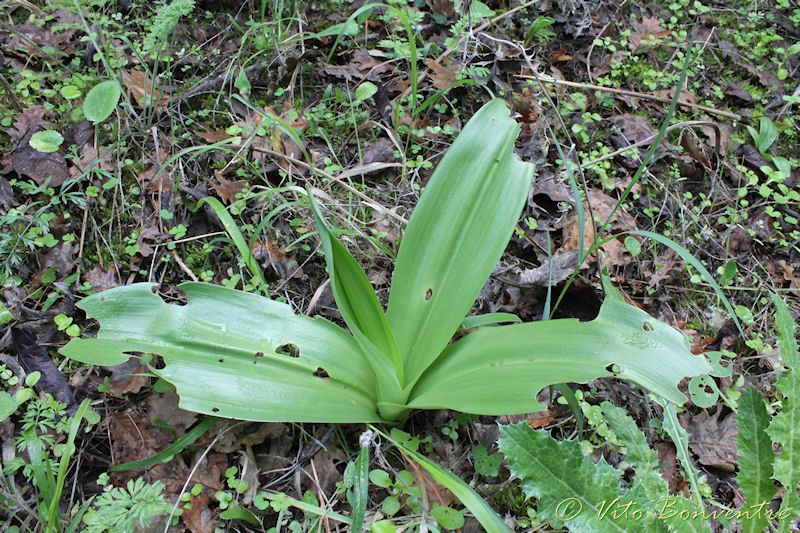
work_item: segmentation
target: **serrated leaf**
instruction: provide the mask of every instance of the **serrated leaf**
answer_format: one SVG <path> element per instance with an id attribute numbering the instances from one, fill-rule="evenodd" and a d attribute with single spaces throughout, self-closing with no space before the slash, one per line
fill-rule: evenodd
<path id="1" fill-rule="evenodd" d="M 187 283 L 180 285 L 189 300 L 186 305 L 167 304 L 152 291 L 153 284 L 142 283 L 117 288 L 88 297 L 77 304 L 90 317 L 103 316 L 97 338 L 74 339 L 60 351 L 68 357 L 91 364 L 114 365 L 126 361 L 132 352 L 159 354 L 164 358 L 165 368 L 152 371 L 176 386 L 182 409 L 224 417 L 263 421 L 365 422 L 379 420 L 374 396 L 375 378 L 353 337 L 326 320 L 295 315 L 288 305 L 248 293 L 202 283 Z M 293 357 L 292 345 L 298 351 Z"/>
<path id="2" fill-rule="evenodd" d="M 570 441 L 556 441 L 547 432 L 534 430 L 526 423 L 501 426 L 499 444 L 501 450 L 508 460 L 509 470 L 520 479 L 526 496 L 537 498 L 537 515 L 547 519 L 553 527 L 565 527 L 574 532 L 584 532 L 646 531 L 641 524 L 627 520 L 622 521 L 599 517 L 601 502 L 610 502 L 619 497 L 619 478 L 621 473 L 608 465 L 602 457 L 597 463 L 593 463 L 591 457 L 584 455 L 578 442 Z"/>
<path id="3" fill-rule="evenodd" d="M 104 121 L 113 113 L 119 101 L 121 94 L 119 82 L 111 80 L 100 83 L 91 89 L 84 100 L 83 109 L 86 119 L 96 124 Z"/>
<path id="4" fill-rule="evenodd" d="M 789 368 L 780 375 L 775 384 L 784 397 L 780 413 L 774 416 L 767 431 L 773 443 L 781 444 L 781 452 L 775 459 L 773 466 L 773 478 L 785 487 L 785 495 L 780 510 L 789 510 L 794 515 L 800 514 L 800 499 L 797 495 L 797 485 L 800 480 L 800 407 L 797 402 L 800 397 L 800 359 L 796 337 L 796 326 L 785 301 L 773 293 L 772 299 L 776 309 L 775 324 L 782 362 Z M 790 531 L 790 520 L 780 521 L 781 531 Z"/>
<path id="5" fill-rule="evenodd" d="M 738 426 L 737 442 L 739 455 L 739 470 L 736 478 L 738 485 L 745 497 L 747 507 L 770 501 L 776 492 L 772 477 L 772 465 L 775 458 L 770 439 L 766 432 L 769 422 L 769 417 L 761 393 L 754 387 L 748 387 L 741 395 L 738 402 L 737 422 Z M 761 533 L 768 523 L 763 514 L 759 514 L 753 520 L 742 520 L 742 533 Z"/>

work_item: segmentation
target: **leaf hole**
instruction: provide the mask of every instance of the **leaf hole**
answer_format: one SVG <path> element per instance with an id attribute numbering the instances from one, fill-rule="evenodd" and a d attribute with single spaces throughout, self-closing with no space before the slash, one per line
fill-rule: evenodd
<path id="1" fill-rule="evenodd" d="M 212 410 L 212 412 L 216 413 L 219 412 L 219 408 L 215 407 L 213 407 Z"/>
<path id="2" fill-rule="evenodd" d="M 264 357 L 264 353 L 262 352 L 258 352 L 253 356 L 256 358 L 262 358 Z"/>
<path id="3" fill-rule="evenodd" d="M 429 301 L 432 297 L 432 293 L 433 295 L 432 289 L 429 288 L 426 293 L 425 298 L 426 301 Z"/>
<path id="4" fill-rule="evenodd" d="M 313 374 L 316 377 L 325 379 L 329 379 L 330 377 L 328 373 L 324 368 L 320 367 L 319 366 Z"/>
<path id="5" fill-rule="evenodd" d="M 220 363 L 224 363 L 224 358 L 219 358 L 218 361 Z"/>
<path id="6" fill-rule="evenodd" d="M 651 323 L 646 321 L 645 321 L 642 326 L 643 330 L 649 332 L 653 331 L 654 329 Z"/>
<path id="7" fill-rule="evenodd" d="M 624 371 L 624 368 L 620 365 L 613 363 L 606 365 L 605 370 L 615 375 L 617 375 Z"/>
<path id="8" fill-rule="evenodd" d="M 277 347 L 276 352 L 279 355 L 283 355 L 291 357 L 296 358 L 300 357 L 300 350 L 296 345 L 289 343 Z"/>

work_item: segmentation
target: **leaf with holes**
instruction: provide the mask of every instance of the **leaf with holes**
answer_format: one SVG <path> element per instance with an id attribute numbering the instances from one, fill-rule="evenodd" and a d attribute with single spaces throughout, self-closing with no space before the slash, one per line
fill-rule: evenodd
<path id="1" fill-rule="evenodd" d="M 360 422 L 403 420 L 415 408 L 447 408 L 474 413 L 499 414 L 525 413 L 540 408 L 535 396 L 539 388 L 555 383 L 614 376 L 633 381 L 676 404 L 686 401 L 676 384 L 684 377 L 711 371 L 703 356 L 693 356 L 683 335 L 623 301 L 605 276 L 607 298 L 597 319 L 587 323 L 565 320 L 505 325 L 496 325 L 513 317 L 495 315 L 466 321 L 474 330 L 451 343 L 491 272 L 499 260 L 518 221 L 534 176 L 534 166 L 514 158 L 513 147 L 520 128 L 501 99 L 485 104 L 465 126 L 434 172 L 409 222 L 399 250 L 386 314 L 363 270 L 339 240 L 309 191 L 309 206 L 317 224 L 333 294 L 349 332 L 326 321 L 295 315 L 288 306 L 262 297 L 200 283 L 181 284 L 189 302 L 184 306 L 164 303 L 146 284 L 115 288 L 79 302 L 88 315 L 102 324 L 96 339 L 75 339 L 62 350 L 66 356 L 89 363 L 111 365 L 125 361 L 131 353 L 159 354 L 165 366 L 152 371 L 176 386 L 183 408 L 226 417 L 266 421 Z M 220 203 L 222 215 L 230 215 Z"/>

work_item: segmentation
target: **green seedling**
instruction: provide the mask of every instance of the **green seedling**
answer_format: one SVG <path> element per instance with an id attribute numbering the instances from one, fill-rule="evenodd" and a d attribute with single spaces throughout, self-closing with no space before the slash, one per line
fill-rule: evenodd
<path id="1" fill-rule="evenodd" d="M 703 357 L 691 355 L 684 335 L 624 301 L 605 276 L 606 299 L 596 320 L 583 323 L 570 319 L 477 328 L 457 341 L 450 343 L 504 250 L 519 217 L 534 176 L 534 166 L 515 159 L 512 152 L 519 128 L 501 99 L 488 102 L 463 129 L 431 177 L 407 227 L 398 254 L 388 306 L 385 313 L 363 271 L 328 226 L 311 194 L 309 199 L 322 242 L 334 296 L 349 332 L 323 319 L 295 314 L 288 305 L 263 297 L 203 283 L 181 284 L 189 302 L 183 306 L 164 303 L 147 283 L 121 287 L 83 299 L 78 305 L 102 324 L 97 337 L 73 339 L 61 353 L 85 363 L 113 365 L 127 360 L 131 351 L 162 355 L 165 367 L 150 370 L 176 387 L 184 409 L 226 417 L 264 421 L 353 422 L 400 422 L 414 409 L 449 409 L 476 414 L 513 414 L 541 409 L 535 394 L 548 384 L 585 381 L 608 375 L 630 380 L 673 403 L 682 404 L 687 399 L 676 386 L 683 377 L 707 373 L 711 368 Z"/>

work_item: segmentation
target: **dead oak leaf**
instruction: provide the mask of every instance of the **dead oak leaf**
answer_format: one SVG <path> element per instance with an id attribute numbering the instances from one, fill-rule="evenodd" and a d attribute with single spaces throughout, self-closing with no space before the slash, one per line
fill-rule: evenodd
<path id="1" fill-rule="evenodd" d="M 345 79 L 349 81 L 377 81 L 380 75 L 393 71 L 394 69 L 391 62 L 380 61 L 369 54 L 366 49 L 360 48 L 354 52 L 350 62 L 346 65 L 329 65 L 324 67 L 323 71 L 327 74 Z"/>
<path id="2" fill-rule="evenodd" d="M 91 269 L 84 273 L 84 281 L 89 283 L 93 291 L 101 291 L 115 287 L 119 285 L 119 282 L 112 266 L 105 270 L 98 264 Z"/>
<path id="3" fill-rule="evenodd" d="M 136 70 L 122 70 L 121 73 L 123 82 L 127 90 L 134 98 L 139 106 L 146 107 L 154 106 L 162 110 L 166 108 L 168 100 L 164 94 L 160 89 L 155 87 L 152 79 L 144 72 Z M 163 84 L 158 86 L 163 88 Z"/>
<path id="4" fill-rule="evenodd" d="M 718 409 L 713 417 L 704 412 L 692 417 L 686 426 L 690 437 L 689 447 L 698 457 L 698 462 L 706 466 L 720 469 L 729 472 L 734 472 L 738 461 L 738 454 L 736 440 L 738 429 L 735 415 L 730 414 L 720 421 L 721 410 Z"/>
<path id="5" fill-rule="evenodd" d="M 661 27 L 661 21 L 654 17 L 645 16 L 642 20 L 633 22 L 633 31 L 629 39 L 629 46 L 632 52 L 636 53 L 639 49 L 643 48 L 655 40 L 667 37 L 671 32 Z"/>
<path id="6" fill-rule="evenodd" d="M 13 127 L 8 130 L 10 135 L 17 140 L 11 155 L 11 165 L 14 171 L 20 176 L 26 176 L 34 180 L 37 184 L 42 185 L 49 177 L 51 186 L 60 186 L 69 176 L 67 164 L 63 155 L 58 151 L 47 153 L 38 151 L 30 145 L 30 138 L 36 133 L 52 127 L 51 123 L 44 119 L 45 109 L 39 105 L 28 108 L 22 113 L 16 117 Z"/>
<path id="7" fill-rule="evenodd" d="M 216 170 L 215 169 L 214 174 L 216 181 L 212 181 L 211 184 L 216 193 L 224 203 L 230 205 L 236 200 L 236 196 L 243 191 L 246 185 L 245 183 L 226 179 L 220 171 Z"/>
<path id="8" fill-rule="evenodd" d="M 459 67 L 456 63 L 448 59 L 445 64 L 441 64 L 432 59 L 427 59 L 426 64 L 430 70 L 430 77 L 435 87 L 440 90 L 445 90 L 455 83 Z"/>

